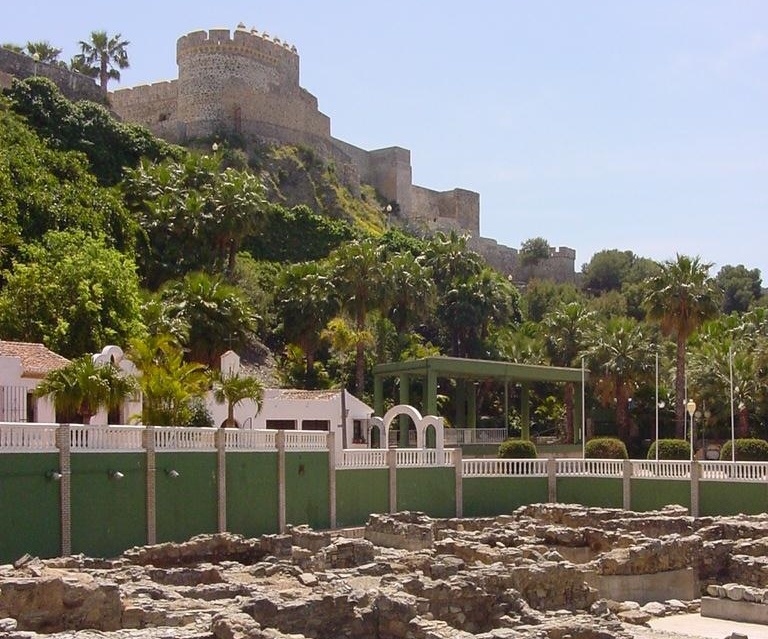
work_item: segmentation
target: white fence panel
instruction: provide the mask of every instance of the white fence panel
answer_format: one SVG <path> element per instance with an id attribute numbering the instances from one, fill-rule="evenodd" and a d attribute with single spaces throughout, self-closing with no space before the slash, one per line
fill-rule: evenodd
<path id="1" fill-rule="evenodd" d="M 388 465 L 387 455 L 388 451 L 384 449 L 374 449 L 356 450 L 348 449 L 341 452 L 337 466 L 339 468 L 353 469 L 354 468 L 386 468 Z"/>
<path id="2" fill-rule="evenodd" d="M 142 434 L 144 430 L 144 426 L 70 425 L 70 447 L 72 451 L 87 452 L 103 452 L 108 451 L 117 452 L 137 450 L 143 450 L 143 443 Z"/>
<path id="3" fill-rule="evenodd" d="M 154 431 L 155 437 L 155 448 L 159 451 L 208 451 L 215 450 L 215 434 L 218 429 L 212 428 L 155 427 Z"/>
<path id="4" fill-rule="evenodd" d="M 0 452 L 54 452 L 58 450 L 56 444 L 56 435 L 57 425 L 53 424 L 31 423 L 5 423 L 0 423 Z"/>
<path id="5" fill-rule="evenodd" d="M 295 451 L 324 451 L 328 450 L 327 443 L 327 433 L 324 431 L 291 431 L 285 430 L 285 449 Z"/>
<path id="6" fill-rule="evenodd" d="M 649 460 L 632 460 L 632 476 L 636 478 L 653 479 L 690 480 L 690 462 L 686 461 L 660 460 L 661 461 Z"/>
<path id="7" fill-rule="evenodd" d="M 560 477 L 574 476 L 613 477 L 623 477 L 623 460 L 601 459 L 557 459 L 556 474 Z"/>
<path id="8" fill-rule="evenodd" d="M 397 467 L 443 466 L 449 465 L 453 463 L 453 457 L 452 452 L 447 450 L 439 451 L 435 449 L 402 448 L 396 450 L 396 461 Z M 442 457 L 441 461 L 438 461 L 441 455 Z"/>
<path id="9" fill-rule="evenodd" d="M 734 462 L 712 461 L 701 462 L 701 477 L 702 481 L 732 481 L 743 482 L 766 481 L 768 478 L 768 462 Z"/>
<path id="10" fill-rule="evenodd" d="M 492 444 L 499 444 L 507 438 L 507 429 L 503 428 L 499 429 L 461 428 L 446 428 L 444 432 L 445 442 L 448 445 Z"/>
<path id="11" fill-rule="evenodd" d="M 225 431 L 225 446 L 226 450 L 244 451 L 261 451 L 268 450 L 272 451 L 276 450 L 276 436 L 278 431 L 274 430 L 258 429 L 233 429 L 227 428 Z"/>
<path id="12" fill-rule="evenodd" d="M 528 477 L 547 477 L 547 459 L 464 459 L 463 464 L 463 477 L 484 477 L 505 476 Z"/>

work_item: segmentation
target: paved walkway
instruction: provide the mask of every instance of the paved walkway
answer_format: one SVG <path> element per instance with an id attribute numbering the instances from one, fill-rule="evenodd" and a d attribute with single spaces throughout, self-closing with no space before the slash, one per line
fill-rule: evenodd
<path id="1" fill-rule="evenodd" d="M 691 614 L 676 615 L 652 619 L 649 624 L 652 629 L 672 633 L 709 639 L 726 639 L 734 632 L 744 635 L 750 639 L 768 639 L 768 625 L 749 624 L 707 617 L 703 617 L 699 613 Z"/>

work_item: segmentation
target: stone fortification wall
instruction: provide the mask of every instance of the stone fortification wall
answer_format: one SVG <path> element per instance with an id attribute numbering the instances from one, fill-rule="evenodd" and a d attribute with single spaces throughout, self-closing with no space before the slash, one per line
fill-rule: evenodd
<path id="1" fill-rule="evenodd" d="M 417 224 L 433 231 L 462 231 L 467 232 L 474 236 L 479 236 L 479 194 L 463 189 L 455 189 L 448 191 L 440 192 L 414 185 L 411 189 L 411 199 L 414 212 L 413 219 Z"/>
<path id="2" fill-rule="evenodd" d="M 117 90 L 110 94 L 110 103 L 114 111 L 124 120 L 145 126 L 157 135 L 175 142 L 179 141 L 177 109 L 178 91 L 178 82 L 173 80 Z"/>
<path id="3" fill-rule="evenodd" d="M 10 86 L 14 78 L 21 80 L 35 76 L 43 76 L 53 81 L 67 98 L 71 100 L 87 100 L 104 103 L 104 94 L 101 89 L 92 78 L 83 75 L 55 65 L 35 61 L 32 57 L 0 47 L 0 88 L 6 88 Z"/>
<path id="4" fill-rule="evenodd" d="M 548 279 L 560 283 L 576 283 L 575 269 L 576 250 L 566 247 L 550 247 L 549 257 L 533 265 L 524 266 L 520 264 L 519 253 L 518 249 L 502 245 L 492 239 L 472 236 L 469 241 L 469 246 L 484 257 L 490 266 L 510 276 L 517 282 L 524 282 L 534 279 Z"/>
<path id="5" fill-rule="evenodd" d="M 330 119 L 319 112 L 316 98 L 299 86 L 299 58 L 295 48 L 257 32 L 239 28 L 231 34 L 226 28 L 194 32 L 180 38 L 177 43 L 178 83 L 178 119 L 185 123 L 188 137 L 200 137 L 222 131 L 257 134 L 262 131 L 261 123 L 329 141 L 330 137 Z"/>

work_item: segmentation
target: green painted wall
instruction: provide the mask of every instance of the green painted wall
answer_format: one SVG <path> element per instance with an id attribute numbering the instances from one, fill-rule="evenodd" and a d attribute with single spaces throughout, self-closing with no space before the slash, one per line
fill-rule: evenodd
<path id="1" fill-rule="evenodd" d="M 286 524 L 307 524 L 315 529 L 326 529 L 330 527 L 329 456 L 327 452 L 287 452 L 285 468 L 286 498 Z"/>
<path id="2" fill-rule="evenodd" d="M 717 515 L 756 514 L 768 512 L 768 484 L 759 482 L 746 482 L 732 483 L 711 481 L 699 482 L 699 516 Z"/>
<path id="3" fill-rule="evenodd" d="M 520 506 L 548 501 L 548 481 L 546 477 L 525 478 L 505 477 L 480 477 L 476 478 L 464 478 L 463 483 L 463 516 L 468 517 L 492 516 L 510 513 Z"/>
<path id="4" fill-rule="evenodd" d="M 0 455 L 0 564 L 12 562 L 27 553 L 41 557 L 55 557 L 61 552 L 60 506 L 60 483 L 45 477 L 47 472 L 59 469 L 59 458 L 57 453 L 16 454 L 9 453 Z"/>
<path id="5" fill-rule="evenodd" d="M 227 530 L 249 537 L 278 532 L 278 496 L 277 453 L 271 452 L 230 452 L 226 457 L 227 512 Z"/>
<path id="6" fill-rule="evenodd" d="M 401 511 L 405 510 L 420 511 L 434 517 L 452 517 L 456 516 L 455 499 L 455 469 L 451 467 L 441 467 L 439 468 L 398 468 L 397 473 L 397 510 Z"/>
<path id="7" fill-rule="evenodd" d="M 147 542 L 146 501 L 146 459 L 143 453 L 72 453 L 71 458 L 71 494 L 72 550 L 75 554 L 82 553 L 95 557 L 111 557 L 134 545 L 142 545 Z M 109 478 L 109 471 L 119 471 L 125 476 L 118 480 Z"/>
<path id="8" fill-rule="evenodd" d="M 184 541 L 197 534 L 218 532 L 218 515 L 217 454 L 213 452 L 170 452 L 156 454 L 156 529 L 158 542 L 171 541 Z M 168 475 L 169 470 L 175 470 L 180 474 L 174 479 Z"/>
<path id="9" fill-rule="evenodd" d="M 613 507 L 618 508 L 623 507 L 623 481 L 619 478 L 571 477 L 557 478 L 556 489 L 557 502 L 562 503 L 573 503 L 588 506 Z"/>
<path id="10" fill-rule="evenodd" d="M 631 510 L 642 512 L 659 509 L 667 505 L 674 504 L 680 505 L 690 510 L 690 497 L 691 489 L 690 484 L 687 480 L 683 481 L 647 479 L 631 479 Z"/>
<path id="11" fill-rule="evenodd" d="M 336 472 L 336 507 L 337 523 L 338 527 L 364 525 L 371 513 L 389 513 L 389 469 L 361 469 L 359 470 L 340 470 Z"/>

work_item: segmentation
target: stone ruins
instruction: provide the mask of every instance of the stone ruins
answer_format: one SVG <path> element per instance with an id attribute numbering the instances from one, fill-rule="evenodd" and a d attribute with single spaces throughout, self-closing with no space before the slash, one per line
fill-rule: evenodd
<path id="1" fill-rule="evenodd" d="M 761 609 L 768 608 L 768 515 L 691 519 L 680 506 L 647 513 L 543 503 L 520 508 L 511 515 L 479 519 L 433 519 L 419 513 L 373 515 L 363 529 L 319 533 L 304 526 L 292 527 L 287 533 L 250 539 L 227 533 L 199 536 L 185 542 L 135 548 L 112 560 L 76 556 L 44 560 L 24 556 L 13 565 L 0 566 L 0 635 L 12 639 L 62 638 L 76 631 L 78 638 L 265 639 L 363 639 L 628 639 L 653 636 L 637 633 L 651 618 L 699 610 L 705 599 L 729 599 Z"/>

